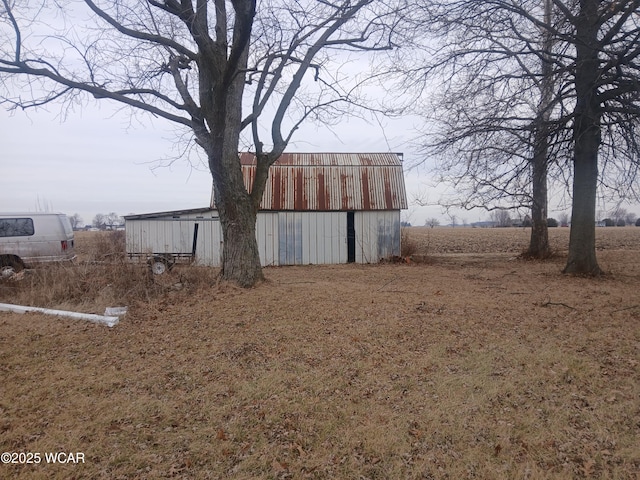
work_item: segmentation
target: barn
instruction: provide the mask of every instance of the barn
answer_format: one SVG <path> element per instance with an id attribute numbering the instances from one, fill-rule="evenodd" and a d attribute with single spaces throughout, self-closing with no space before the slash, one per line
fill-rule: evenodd
<path id="1" fill-rule="evenodd" d="M 294 265 L 355 263 L 374 263 L 400 254 L 400 211 L 407 208 L 401 153 L 284 153 L 270 169 L 269 176 L 257 219 L 256 233 L 262 265 Z M 131 259 L 165 258 L 171 261 L 191 261 L 198 265 L 221 266 L 222 231 L 213 200 L 208 208 L 130 215 L 125 217 L 127 251 Z M 245 185 L 250 189 L 255 175 L 255 155 L 241 152 L 240 157 Z"/>

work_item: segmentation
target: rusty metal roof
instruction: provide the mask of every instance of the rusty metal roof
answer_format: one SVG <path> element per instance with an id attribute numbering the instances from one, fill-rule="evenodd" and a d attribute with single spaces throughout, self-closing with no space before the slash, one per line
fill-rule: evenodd
<path id="1" fill-rule="evenodd" d="M 274 167 L 283 166 L 352 166 L 356 167 L 371 166 L 394 167 L 402 167 L 401 158 L 403 154 L 391 153 L 283 153 L 274 164 Z M 240 155 L 240 160 L 242 165 L 251 165 L 255 166 L 256 157 L 253 153 L 243 152 Z"/>
<path id="2" fill-rule="evenodd" d="M 271 166 L 260 210 L 316 211 L 381 210 L 407 209 L 407 202 L 401 158 L 399 154 L 391 153 L 285 153 Z M 253 184 L 255 173 L 255 155 L 250 153 L 240 153 L 240 159 L 245 185 L 249 190 Z"/>

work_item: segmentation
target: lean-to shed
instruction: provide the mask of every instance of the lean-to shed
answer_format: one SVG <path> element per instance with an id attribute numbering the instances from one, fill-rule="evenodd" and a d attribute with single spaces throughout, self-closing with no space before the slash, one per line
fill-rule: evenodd
<path id="1" fill-rule="evenodd" d="M 400 210 L 407 207 L 401 155 L 392 153 L 284 153 L 270 169 L 266 187 L 257 218 L 256 233 L 262 265 L 372 263 L 400 254 Z M 211 208 L 126 216 L 125 220 L 127 239 L 127 251 L 131 257 L 162 256 L 178 259 L 190 259 L 200 265 L 221 266 L 222 233 L 212 194 Z M 245 186 L 251 188 L 255 172 L 255 155 L 241 152 L 240 157 Z"/>

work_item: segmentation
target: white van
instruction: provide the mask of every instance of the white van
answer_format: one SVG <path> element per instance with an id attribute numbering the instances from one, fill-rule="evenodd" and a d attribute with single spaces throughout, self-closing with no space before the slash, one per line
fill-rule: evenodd
<path id="1" fill-rule="evenodd" d="M 73 231 L 68 218 L 64 214 L 56 213 L 0 213 L 0 277 L 8 277 L 25 268 L 37 263 L 73 260 L 75 256 Z"/>

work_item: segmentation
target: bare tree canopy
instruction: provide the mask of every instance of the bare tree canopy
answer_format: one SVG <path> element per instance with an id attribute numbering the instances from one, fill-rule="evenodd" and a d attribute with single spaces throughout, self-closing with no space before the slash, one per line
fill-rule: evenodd
<path id="1" fill-rule="evenodd" d="M 83 220 L 82 218 L 78 213 L 74 213 L 74 214 L 68 217 L 73 230 L 81 229 Z"/>
<path id="2" fill-rule="evenodd" d="M 188 131 L 207 156 L 224 237 L 222 277 L 248 287 L 263 279 L 255 236 L 255 219 L 270 165 L 279 157 L 302 121 L 311 118 L 325 120 L 344 112 L 344 106 L 367 107 L 358 97 L 358 83 L 353 70 L 342 73 L 335 69 L 337 57 L 393 48 L 395 29 L 404 12 L 401 3 L 372 0 L 306 1 L 302 2 L 239 0 L 147 0 L 36 2 L 2 0 L 0 15 L 0 82 L 5 92 L 0 100 L 8 108 L 32 108 L 60 100 L 68 105 L 87 100 L 86 93 L 97 99 L 109 99 L 169 120 Z M 257 169 L 253 187 L 246 191 L 237 154 L 241 135 L 257 153 Z"/>
<path id="3" fill-rule="evenodd" d="M 442 180 L 452 185 L 457 194 L 447 202 L 465 208 L 481 207 L 491 209 L 507 206 L 536 206 L 535 181 L 545 176 L 564 181 L 573 193 L 572 236 L 566 272 L 598 274 L 600 270 L 595 259 L 595 205 L 598 182 L 618 196 L 637 198 L 637 175 L 640 151 L 637 139 L 640 109 L 639 66 L 640 41 L 639 0 L 604 2 L 593 0 L 534 0 L 471 2 L 443 0 L 428 3 L 416 18 L 425 28 L 431 48 L 422 65 L 416 65 L 412 59 L 399 68 L 410 75 L 406 85 L 429 96 L 429 88 L 436 91 L 424 109 L 428 112 L 427 151 L 441 160 L 438 166 Z"/>
<path id="4" fill-rule="evenodd" d="M 544 13 L 543 2 L 538 1 L 520 2 L 522 15 L 514 14 L 515 2 L 474 2 L 452 1 L 433 2 L 423 10 L 424 16 L 420 22 L 427 30 L 427 37 L 421 40 L 429 50 L 418 65 L 412 56 L 406 54 L 401 69 L 410 73 L 404 85 L 407 90 L 423 93 L 417 102 L 427 121 L 425 128 L 427 153 L 438 158 L 440 178 L 453 184 L 458 195 L 446 200 L 448 206 L 493 208 L 502 207 L 506 197 L 511 205 L 531 205 L 528 172 L 534 144 L 534 121 L 538 115 L 543 80 L 550 75 L 542 73 Z M 551 98 L 549 110 L 554 108 Z"/>
<path id="5" fill-rule="evenodd" d="M 599 170 L 606 171 L 608 164 L 617 164 L 632 189 L 636 178 L 640 149 L 637 141 L 640 122 L 640 23 L 639 10 L 640 0 L 632 0 L 616 2 L 601 2 L 597 0 L 582 0 L 572 10 L 558 1 L 558 8 L 564 7 L 563 12 L 573 28 L 575 55 L 571 70 L 575 92 L 572 122 L 574 151 L 573 156 L 573 203 L 568 261 L 564 271 L 568 273 L 597 274 L 601 272 L 595 253 L 595 232 L 596 198 Z M 599 163 L 599 154 L 603 161 Z"/>

